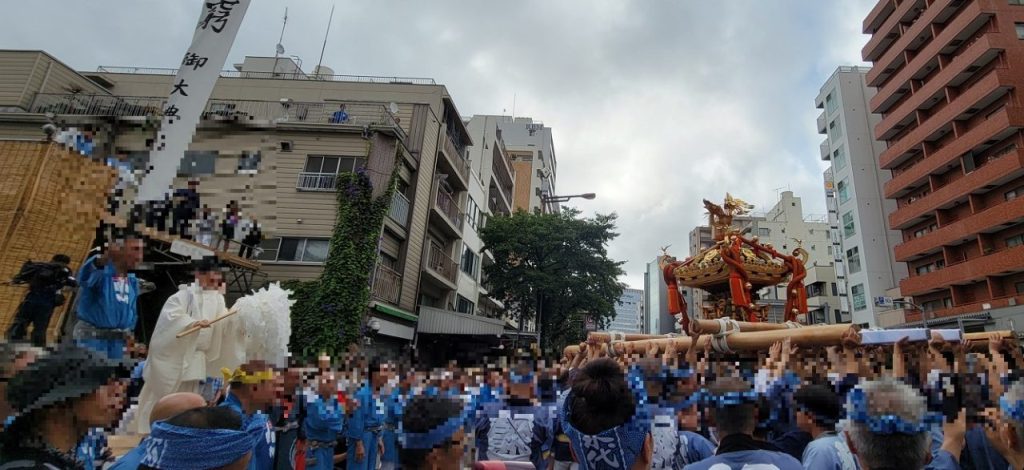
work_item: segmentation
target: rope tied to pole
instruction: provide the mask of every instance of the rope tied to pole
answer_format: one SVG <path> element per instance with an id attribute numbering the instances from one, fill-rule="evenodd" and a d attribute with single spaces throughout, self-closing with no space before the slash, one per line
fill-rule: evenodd
<path id="1" fill-rule="evenodd" d="M 712 335 L 710 339 L 711 345 L 717 352 L 724 353 L 731 353 L 732 351 L 729 347 L 727 339 L 730 334 L 740 332 L 740 325 L 734 320 L 729 317 L 722 317 L 717 319 L 719 326 L 719 332 Z"/>

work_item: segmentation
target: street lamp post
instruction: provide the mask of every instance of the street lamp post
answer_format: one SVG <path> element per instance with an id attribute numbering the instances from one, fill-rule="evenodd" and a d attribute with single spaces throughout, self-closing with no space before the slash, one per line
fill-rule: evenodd
<path id="1" fill-rule="evenodd" d="M 549 196 L 545 195 L 541 196 L 542 207 L 546 209 L 547 204 L 556 203 L 563 203 L 575 198 L 579 198 L 588 200 L 592 200 L 596 198 L 596 193 L 582 193 L 584 194 L 568 195 L 563 196 L 553 195 Z"/>
<path id="2" fill-rule="evenodd" d="M 928 327 L 928 312 L 924 309 L 911 301 L 904 299 L 893 299 L 892 303 L 895 306 L 903 305 L 906 306 L 908 305 L 913 308 L 921 312 L 922 316 L 922 323 L 924 328 L 927 329 Z"/>

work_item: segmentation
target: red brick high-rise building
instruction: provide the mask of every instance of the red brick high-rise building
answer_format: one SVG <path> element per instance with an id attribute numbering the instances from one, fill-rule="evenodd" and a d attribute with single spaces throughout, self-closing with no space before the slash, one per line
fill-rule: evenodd
<path id="1" fill-rule="evenodd" d="M 892 179 L 884 186 L 884 197 L 897 200 L 897 209 L 887 216 L 891 228 L 902 232 L 903 241 L 895 246 L 895 259 L 908 264 L 909 276 L 900 283 L 901 292 L 923 308 L 929 321 L 958 316 L 999 319 L 1020 309 L 1012 307 L 1024 303 L 1024 196 L 1024 167 L 1024 96 L 1024 0 L 879 0 L 863 22 L 864 33 L 871 35 L 861 55 L 873 65 L 865 80 L 878 91 L 870 101 L 870 110 L 883 118 L 875 128 L 875 137 L 888 145 L 879 158 L 880 168 L 892 170 Z M 920 320 L 919 314 L 907 320 Z"/>

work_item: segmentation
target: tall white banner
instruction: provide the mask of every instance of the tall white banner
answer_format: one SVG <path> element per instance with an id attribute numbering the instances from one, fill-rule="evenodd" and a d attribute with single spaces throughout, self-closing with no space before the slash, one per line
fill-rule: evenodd
<path id="1" fill-rule="evenodd" d="M 137 202 L 161 199 L 169 192 L 187 149 L 194 135 L 202 113 L 216 83 L 251 0 L 205 0 L 192 42 L 184 57 L 173 82 L 173 86 L 163 112 L 163 116 L 157 140 L 150 156 L 151 169 L 140 185 Z"/>

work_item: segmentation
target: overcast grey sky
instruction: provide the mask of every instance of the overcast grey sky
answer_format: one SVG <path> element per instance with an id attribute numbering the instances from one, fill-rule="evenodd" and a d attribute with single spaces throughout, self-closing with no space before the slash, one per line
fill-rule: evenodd
<path id="1" fill-rule="evenodd" d="M 620 237 L 609 249 L 614 258 L 627 261 L 625 283 L 642 289 L 644 264 L 657 256 L 659 246 L 672 244 L 671 253 L 686 256 L 688 231 L 704 220 L 701 198 L 721 200 L 727 190 L 766 211 L 777 198 L 776 188 L 787 187 L 803 198 L 806 213 L 825 213 L 819 144 L 824 137 L 816 133 L 814 100 L 820 86 L 839 65 L 861 65 L 859 52 L 866 40 L 859 27 L 875 0 L 630 0 L 401 1 L 397 0 L 253 0 L 227 63 L 240 62 L 245 55 L 273 55 L 286 5 L 290 15 L 283 42 L 288 54 L 299 55 L 308 71 L 317 63 L 331 3 L 337 6 L 323 63 L 341 74 L 388 75 L 430 77 L 447 86 L 463 115 L 510 113 L 516 95 L 516 115 L 533 117 L 553 128 L 558 163 L 558 188 L 561 193 L 597 192 L 598 199 L 578 204 L 587 212 L 618 212 Z M 4 2 L 5 28 L 0 29 L 0 48 L 45 50 L 74 67 L 90 71 L 101 65 L 175 67 L 187 47 L 202 3 L 198 0 L 34 0 L 30 2 Z"/>

